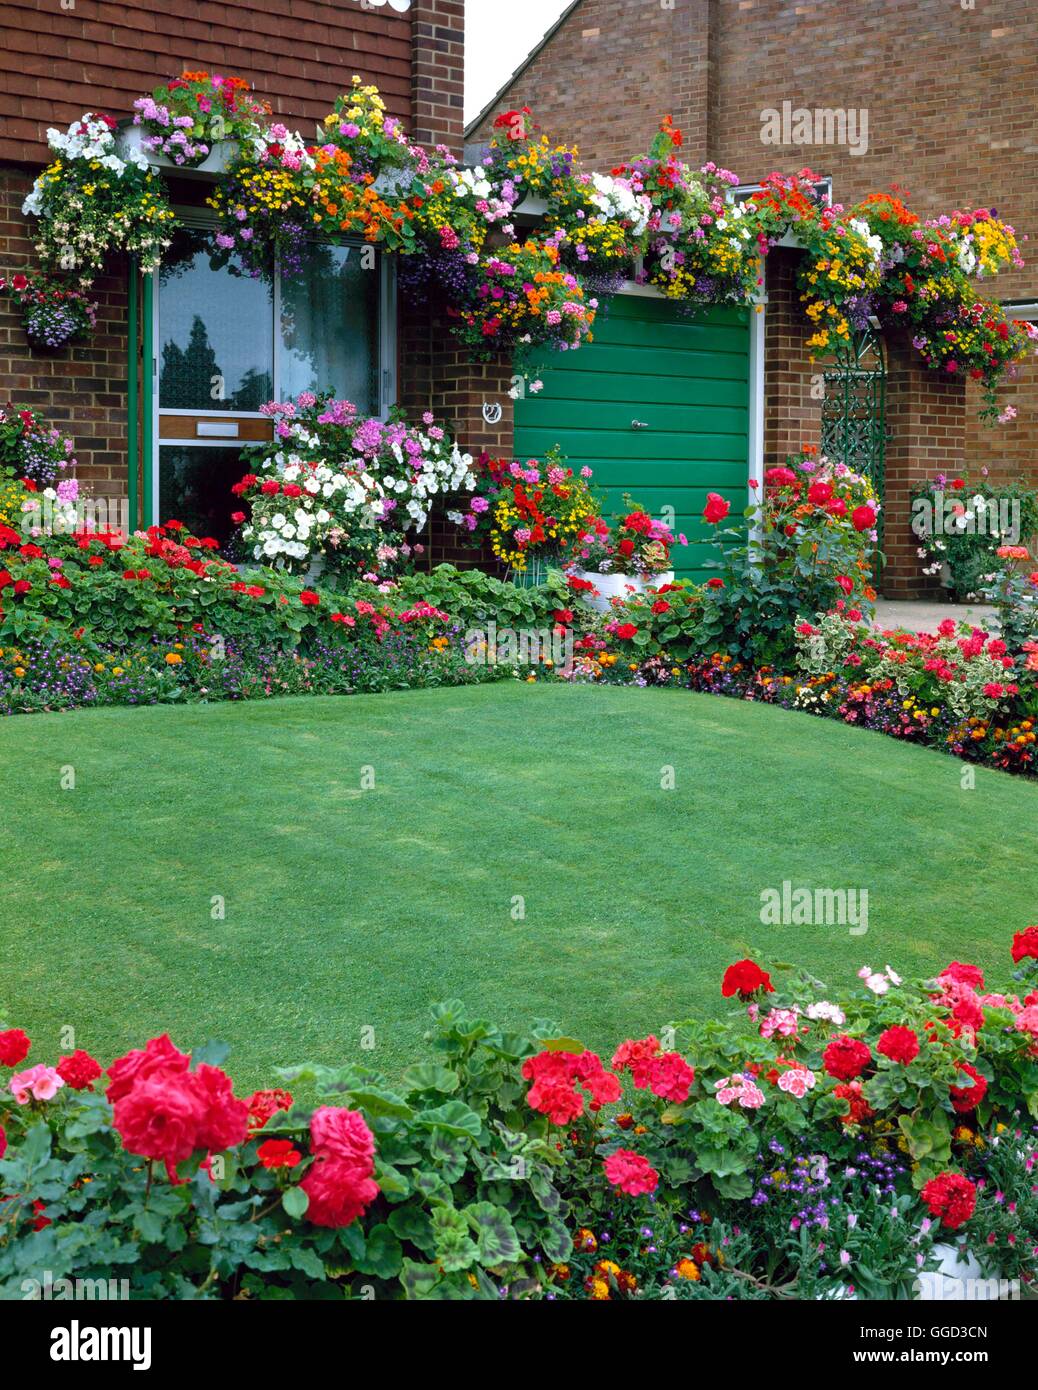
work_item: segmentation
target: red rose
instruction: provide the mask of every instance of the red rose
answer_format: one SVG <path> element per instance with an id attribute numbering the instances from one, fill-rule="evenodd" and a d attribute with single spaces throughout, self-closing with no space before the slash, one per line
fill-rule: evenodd
<path id="1" fill-rule="evenodd" d="M 730 510 L 730 503 L 716 492 L 709 492 L 703 514 L 704 520 L 710 524 L 717 524 L 727 516 Z"/>
<path id="2" fill-rule="evenodd" d="M 931 1217 L 940 1218 L 943 1226 L 951 1230 L 959 1229 L 974 1213 L 976 1202 L 976 1186 L 962 1174 L 945 1172 L 925 1183 L 921 1194 L 929 1209 Z"/>
<path id="3" fill-rule="evenodd" d="M 986 1080 L 971 1063 L 960 1061 L 955 1064 L 959 1070 L 972 1079 L 973 1085 L 953 1086 L 948 1088 L 953 1107 L 957 1113 L 965 1114 L 975 1109 L 985 1097 L 988 1088 Z"/>
<path id="4" fill-rule="evenodd" d="M 0 1033 L 0 1065 L 11 1067 L 17 1066 L 28 1054 L 32 1043 L 22 1029 L 11 1029 Z"/>
<path id="5" fill-rule="evenodd" d="M 877 1043 L 877 1051 L 891 1060 L 907 1066 L 919 1053 L 920 1047 L 917 1035 L 912 1029 L 898 1025 L 887 1029 L 880 1037 Z"/>
<path id="6" fill-rule="evenodd" d="M 720 577 L 713 577 L 707 581 L 707 587 L 716 590 L 720 590 L 725 587 L 724 582 Z"/>
<path id="7" fill-rule="evenodd" d="M 186 1072 L 190 1064 L 190 1058 L 176 1049 L 167 1033 L 148 1041 L 144 1050 L 133 1050 L 120 1059 L 116 1059 L 107 1070 L 110 1080 L 106 1093 L 107 1099 L 114 1105 L 129 1092 L 137 1080 L 144 1080 L 161 1071 Z"/>
<path id="8" fill-rule="evenodd" d="M 1038 958 L 1038 925 L 1029 925 L 1024 932 L 1019 932 L 1014 934 L 1012 949 L 1012 958 L 1015 963 L 1019 963 L 1026 958 Z"/>
<path id="9" fill-rule="evenodd" d="M 300 1184 L 310 1200 L 305 1217 L 314 1225 L 331 1228 L 346 1227 L 359 1217 L 377 1196 L 380 1190 L 367 1171 L 357 1163 L 342 1159 L 318 1157 Z"/>
<path id="10" fill-rule="evenodd" d="M 246 1139 L 248 1120 L 248 1102 L 235 1098 L 231 1080 L 221 1069 L 202 1063 L 194 1073 L 188 1073 L 205 1108 L 196 1137 L 196 1146 L 214 1152 L 220 1152 L 237 1146 Z"/>
<path id="11" fill-rule="evenodd" d="M 840 1035 L 829 1043 L 823 1054 L 823 1065 L 829 1075 L 841 1081 L 849 1081 L 857 1078 L 872 1061 L 872 1055 L 866 1043 L 846 1035 Z"/>
<path id="12" fill-rule="evenodd" d="M 737 993 L 744 999 L 751 998 L 759 989 L 766 993 L 774 991 L 769 974 L 750 959 L 744 959 L 729 966 L 724 974 L 721 990 L 723 997 L 728 998 Z"/>
<path id="13" fill-rule="evenodd" d="M 867 505 L 860 505 L 851 514 L 852 525 L 859 532 L 864 532 L 873 528 L 876 523 L 876 513 L 872 507 Z"/>
<path id="14" fill-rule="evenodd" d="M 67 1056 L 62 1056 L 57 1065 L 56 1070 L 68 1086 L 74 1090 L 94 1089 L 91 1083 L 102 1075 L 102 1069 L 99 1063 L 88 1053 L 80 1049 Z"/>
<path id="15" fill-rule="evenodd" d="M 198 1132 L 206 1117 L 206 1100 L 191 1073 L 166 1071 L 136 1081 L 125 1095 L 115 1103 L 113 1123 L 127 1151 L 145 1158 L 164 1162 L 171 1180 L 175 1180 L 175 1166 L 190 1157 L 199 1145 Z"/>
<path id="16" fill-rule="evenodd" d="M 825 509 L 830 515 L 842 518 L 847 515 L 847 504 L 842 498 L 835 498 L 826 505 Z"/>
<path id="17" fill-rule="evenodd" d="M 346 1108 L 325 1106 L 316 1109 L 309 1122 L 313 1152 L 326 1157 L 346 1160 L 373 1168 L 375 1147 L 374 1137 L 361 1113 Z"/>
<path id="18" fill-rule="evenodd" d="M 266 1141 L 259 1146 L 257 1156 L 261 1164 L 265 1169 L 274 1170 L 291 1168 L 297 1166 L 302 1160 L 302 1153 L 295 1148 L 290 1140 L 276 1140 L 272 1139 Z"/>

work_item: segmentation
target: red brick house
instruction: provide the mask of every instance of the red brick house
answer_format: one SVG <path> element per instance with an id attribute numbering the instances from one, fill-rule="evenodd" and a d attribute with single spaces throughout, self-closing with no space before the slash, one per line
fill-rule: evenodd
<path id="1" fill-rule="evenodd" d="M 1031 174 L 1038 137 L 1038 10 L 1031 0 L 857 0 L 852 8 L 823 0 L 676 0 L 633 7 L 628 0 L 576 0 L 466 133 L 471 159 L 488 140 L 497 112 L 527 105 L 551 138 L 580 147 L 584 168 L 604 170 L 647 149 L 662 114 L 671 113 L 684 132 L 684 154 L 693 168 L 711 160 L 737 171 L 748 185 L 777 168 L 788 172 L 806 165 L 831 179 L 834 199 L 848 205 L 895 182 L 908 189 L 913 209 L 925 216 L 967 207 L 992 206 L 1033 244 L 1038 237 L 1038 192 Z M 1013 425 L 992 429 L 977 422 L 975 392 L 934 379 L 907 343 L 886 342 L 885 479 L 887 594 L 905 597 L 921 589 L 914 539 L 907 528 L 910 484 L 943 468 L 989 466 L 992 478 L 1038 478 L 1038 371 L 1028 362 L 1002 395 L 1019 410 Z M 768 257 L 767 296 L 758 386 L 751 381 L 751 412 L 762 437 L 750 436 L 751 466 L 780 461 L 804 440 L 818 444 L 823 424 L 818 379 L 826 364 L 812 364 L 803 345 L 810 331 L 799 311 L 792 280 L 797 251 L 777 249 Z M 763 143 L 764 112 L 781 110 L 789 107 L 865 114 L 868 138 L 804 148 L 787 124 L 776 143 Z M 990 292 L 1028 319 L 1038 311 L 1038 248 L 1022 245 L 1028 268 L 1001 276 Z"/>
<path id="2" fill-rule="evenodd" d="M 0 13 L 0 44 L 5 56 L 0 92 L 0 275 L 34 269 L 32 221 L 19 211 L 35 177 L 50 158 L 45 134 L 95 110 L 126 118 L 134 100 L 187 68 L 234 74 L 247 79 L 287 126 L 310 132 L 355 74 L 379 87 L 389 109 L 419 142 L 462 150 L 464 0 L 212 0 L 185 0 L 174 7 L 157 0 L 80 0 L 71 8 L 46 0 L 9 0 Z M 93 287 L 100 309 L 97 330 L 86 343 L 48 355 L 30 351 L 13 301 L 0 296 L 0 397 L 34 407 L 74 438 L 79 477 L 95 495 L 125 499 L 134 525 L 178 514 L 180 482 L 191 470 L 211 506 L 229 508 L 228 481 L 239 469 L 240 441 L 264 437 L 270 425 L 255 410 L 265 397 L 297 393 L 308 369 L 279 328 L 279 293 L 209 269 L 207 258 L 183 246 L 178 275 L 140 276 L 125 260 L 111 265 Z M 329 307 L 319 282 L 291 307 L 323 379 L 375 414 L 395 403 L 454 417 L 463 429 L 469 413 L 481 419 L 479 373 L 443 342 L 439 328 L 397 307 L 392 269 L 388 265 L 342 305 Z M 200 332 L 235 386 L 218 407 L 189 366 Z M 205 180 L 170 177 L 170 201 L 187 216 L 186 238 L 204 221 Z M 496 436 L 475 431 L 468 444 L 495 443 Z"/>

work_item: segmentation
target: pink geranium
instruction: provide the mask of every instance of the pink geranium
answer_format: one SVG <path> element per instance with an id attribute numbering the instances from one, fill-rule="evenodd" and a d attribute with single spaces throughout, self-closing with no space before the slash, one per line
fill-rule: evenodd
<path id="1" fill-rule="evenodd" d="M 12 1076 L 8 1087 L 19 1105 L 25 1105 L 32 1099 L 43 1101 L 52 1099 L 65 1083 L 55 1068 L 40 1064 Z"/>
<path id="2" fill-rule="evenodd" d="M 604 1169 L 607 1180 L 622 1191 L 633 1196 L 651 1193 L 658 1187 L 659 1174 L 644 1157 L 626 1149 L 618 1149 L 604 1160 Z"/>

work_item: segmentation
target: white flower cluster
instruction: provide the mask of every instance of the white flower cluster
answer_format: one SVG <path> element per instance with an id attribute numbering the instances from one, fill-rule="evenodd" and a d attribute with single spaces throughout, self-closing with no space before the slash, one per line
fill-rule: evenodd
<path id="1" fill-rule="evenodd" d="M 282 486 L 278 493 L 257 492 L 252 498 L 252 518 L 241 531 L 256 560 L 310 562 L 319 552 L 333 553 L 345 536 L 355 537 L 358 531 L 378 532 L 384 527 L 402 532 L 419 531 L 427 522 L 431 500 L 437 496 L 476 489 L 472 455 L 463 453 L 447 439 L 438 440 L 418 431 L 406 431 L 405 438 L 417 441 L 420 452 L 409 452 L 391 433 L 395 428 L 388 425 L 385 446 L 374 459 L 360 455 L 347 461 L 310 461 L 322 452 L 322 441 L 301 421 L 291 426 L 291 445 L 269 456 L 259 476 L 275 480 Z"/>
<path id="2" fill-rule="evenodd" d="M 628 220 L 631 224 L 632 233 L 636 238 L 644 233 L 653 210 L 650 197 L 644 194 L 635 194 L 627 182 L 608 175 L 593 174 L 591 179 L 595 192 L 590 194 L 590 201 L 603 213 L 603 220 Z"/>
<path id="3" fill-rule="evenodd" d="M 874 261 L 878 264 L 883 254 L 884 246 L 882 238 L 877 234 L 873 234 L 867 222 L 858 218 L 853 218 L 848 221 L 848 227 L 854 231 L 867 245 Z"/>
<path id="4" fill-rule="evenodd" d="M 128 151 L 128 157 L 124 159 L 117 155 L 115 134 L 105 121 L 91 113 L 85 113 L 81 120 L 72 123 L 65 133 L 51 127 L 47 132 L 47 141 L 50 149 L 68 161 L 81 160 L 104 167 L 121 178 L 130 165 L 143 170 L 149 168 L 144 152 L 135 148 Z M 22 207 L 23 215 L 41 216 L 43 184 L 42 177 L 36 180 Z"/>

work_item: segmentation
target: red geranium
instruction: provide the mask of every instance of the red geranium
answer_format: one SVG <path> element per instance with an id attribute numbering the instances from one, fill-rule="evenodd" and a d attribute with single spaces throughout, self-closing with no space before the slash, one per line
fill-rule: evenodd
<path id="1" fill-rule="evenodd" d="M 836 1097 L 847 1101 L 849 1105 L 849 1110 L 841 1119 L 842 1123 L 847 1124 L 861 1125 L 876 1113 L 864 1098 L 861 1082 L 855 1080 L 848 1083 L 842 1084 L 835 1087 L 833 1093 Z"/>
<path id="2" fill-rule="evenodd" d="M 728 998 L 738 993 L 741 998 L 748 999 L 760 990 L 766 993 L 774 992 L 768 972 L 764 971 L 753 960 L 745 959 L 730 965 L 724 973 L 721 990 L 723 997 Z"/>
<path id="3" fill-rule="evenodd" d="M 605 1070 L 597 1054 L 586 1050 L 581 1054 L 545 1051 L 526 1060 L 522 1067 L 522 1076 L 533 1083 L 527 1095 L 527 1103 L 535 1110 L 546 1115 L 552 1123 L 561 1126 L 571 1122 L 583 1113 L 585 1100 L 578 1086 L 588 1093 L 593 1112 L 620 1099 L 621 1086 L 617 1076 Z"/>
<path id="4" fill-rule="evenodd" d="M 829 1075 L 841 1081 L 849 1081 L 858 1077 L 873 1060 L 869 1047 L 863 1042 L 846 1035 L 840 1035 L 828 1044 L 823 1054 L 823 1065 Z"/>
<path id="5" fill-rule="evenodd" d="M 906 1065 L 910 1063 L 919 1053 L 920 1047 L 917 1034 L 910 1028 L 897 1025 L 886 1030 L 880 1037 L 877 1043 L 877 1051 L 891 1060 Z"/>
<path id="6" fill-rule="evenodd" d="M 958 1069 L 972 1079 L 972 1085 L 952 1086 L 948 1088 L 953 1107 L 957 1113 L 966 1114 L 975 1109 L 985 1097 L 988 1088 L 987 1081 L 970 1062 L 960 1061 L 956 1063 Z"/>
<path id="7" fill-rule="evenodd" d="M 309 590 L 303 590 L 300 594 L 300 602 L 305 606 L 317 606 L 320 602 L 319 596 L 316 592 Z"/>
<path id="8" fill-rule="evenodd" d="M 17 1066 L 27 1056 L 32 1043 L 22 1029 L 11 1029 L 0 1033 L 0 1065 L 11 1067 Z"/>
<path id="9" fill-rule="evenodd" d="M 260 1145 L 257 1151 L 257 1156 L 261 1164 L 265 1169 L 274 1170 L 291 1168 L 297 1166 L 302 1160 L 302 1153 L 295 1148 L 290 1140 L 280 1140 L 270 1139 Z"/>
<path id="10" fill-rule="evenodd" d="M 288 1091 L 281 1089 L 255 1091 L 247 1102 L 248 1112 L 249 1134 L 260 1131 L 277 1112 L 290 1110 L 294 1099 Z"/>
<path id="11" fill-rule="evenodd" d="M 946 977 L 968 986 L 976 991 L 984 988 L 984 976 L 982 970 L 974 965 L 953 961 L 937 977 L 939 982 L 943 981 Z"/>
<path id="12" fill-rule="evenodd" d="M 943 1226 L 951 1230 L 959 1229 L 972 1215 L 976 1204 L 976 1186 L 962 1174 L 944 1172 L 926 1183 L 921 1194 L 929 1209 L 931 1217 L 939 1217 Z"/>
<path id="13" fill-rule="evenodd" d="M 99 1063 L 88 1053 L 80 1049 L 67 1056 L 62 1056 L 57 1065 L 56 1070 L 66 1084 L 73 1090 L 93 1089 L 92 1083 L 102 1075 L 102 1069 Z"/>
<path id="14" fill-rule="evenodd" d="M 644 1157 L 626 1149 L 619 1149 L 605 1159 L 604 1166 L 605 1176 L 610 1183 L 629 1195 L 643 1195 L 655 1191 L 658 1185 L 659 1174 Z"/>
<path id="15" fill-rule="evenodd" d="M 1012 949 L 1012 958 L 1015 963 L 1019 963 L 1026 958 L 1038 958 L 1038 925 L 1029 925 L 1024 932 L 1019 932 L 1014 934 Z"/>
<path id="16" fill-rule="evenodd" d="M 619 624 L 614 630 L 616 636 L 622 640 L 632 640 L 638 631 L 638 627 L 634 624 L 626 623 L 624 624 Z"/>

